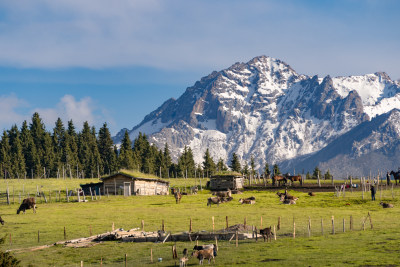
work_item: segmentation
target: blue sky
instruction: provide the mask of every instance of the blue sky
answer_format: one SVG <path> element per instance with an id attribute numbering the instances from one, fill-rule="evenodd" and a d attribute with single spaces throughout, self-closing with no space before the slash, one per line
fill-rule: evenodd
<path id="1" fill-rule="evenodd" d="M 106 121 L 114 135 L 122 128 L 131 128 L 170 97 L 178 97 L 197 80 L 213 71 L 226 68 L 236 62 L 246 62 L 255 56 L 266 55 L 281 59 L 289 64 L 299 73 L 324 76 L 353 75 L 385 71 L 394 79 L 400 79 L 400 15 L 400 2 L 395 0 L 346 0 L 326 1 L 322 0 L 292 1 L 178 0 L 123 0 L 117 1 L 95 0 L 35 0 L 8 1 L 0 0 L 0 130 L 7 129 L 13 124 L 19 125 L 36 111 L 40 113 L 48 129 L 52 128 L 57 117 L 61 117 L 65 121 L 72 118 L 79 129 L 85 119 L 98 128 Z"/>

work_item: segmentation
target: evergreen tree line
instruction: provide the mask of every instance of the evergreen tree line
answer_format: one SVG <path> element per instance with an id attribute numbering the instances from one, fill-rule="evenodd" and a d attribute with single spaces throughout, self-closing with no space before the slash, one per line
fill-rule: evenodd
<path id="1" fill-rule="evenodd" d="M 170 151 L 167 143 L 163 149 L 158 149 L 154 144 L 150 144 L 146 135 L 139 132 L 138 137 L 132 142 L 127 131 L 125 131 L 119 151 L 112 141 L 110 132 L 106 123 L 96 132 L 95 126 L 91 126 L 85 121 L 82 130 L 77 133 L 72 119 L 65 125 L 59 117 L 52 131 L 47 131 L 38 113 L 34 113 L 30 123 L 24 121 L 20 129 L 15 125 L 9 130 L 3 131 L 0 143 L 0 178 L 22 178 L 75 177 L 84 178 L 97 177 L 114 172 L 122 168 L 132 169 L 166 178 L 179 177 L 208 177 L 217 172 L 230 170 L 241 173 L 247 176 L 256 176 L 254 156 L 251 156 L 250 163 L 246 162 L 241 166 L 239 156 L 234 152 L 228 166 L 226 166 L 223 159 L 214 160 L 207 149 L 203 157 L 203 161 L 198 164 L 194 161 L 192 148 L 185 146 L 176 163 L 172 162 Z M 262 175 L 268 176 L 281 173 L 276 163 L 270 172 L 268 163 L 266 163 Z M 308 179 L 317 177 L 329 179 L 329 172 L 323 176 L 317 167 L 312 176 L 307 174 Z"/>

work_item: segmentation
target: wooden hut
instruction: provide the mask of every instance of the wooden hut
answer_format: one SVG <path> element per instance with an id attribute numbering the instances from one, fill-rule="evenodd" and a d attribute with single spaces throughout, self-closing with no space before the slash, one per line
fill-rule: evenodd
<path id="1" fill-rule="evenodd" d="M 103 187 L 102 191 L 106 194 L 121 195 L 127 196 L 136 195 L 169 195 L 169 182 L 157 178 L 153 178 L 149 175 L 140 173 L 120 171 L 120 172 L 111 175 L 100 179 L 103 181 Z"/>
<path id="2" fill-rule="evenodd" d="M 232 172 L 225 172 L 221 173 L 218 173 L 211 177 L 210 180 L 210 189 L 214 191 L 227 190 L 229 189 L 234 190 L 243 188 L 244 182 L 244 178 L 240 173 Z"/>

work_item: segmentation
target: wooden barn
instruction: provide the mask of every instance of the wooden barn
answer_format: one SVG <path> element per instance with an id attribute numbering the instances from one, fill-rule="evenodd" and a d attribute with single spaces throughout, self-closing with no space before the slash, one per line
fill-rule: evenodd
<path id="1" fill-rule="evenodd" d="M 232 190 L 239 189 L 243 188 L 244 182 L 244 177 L 239 173 L 231 172 L 228 172 L 224 173 L 218 173 L 210 178 L 210 190 L 215 191 L 226 190 L 230 189 Z"/>
<path id="2" fill-rule="evenodd" d="M 142 176 L 150 176 L 143 174 L 139 173 L 121 172 L 108 176 L 100 179 L 103 181 L 103 186 L 102 191 L 104 194 L 121 195 L 127 196 L 136 195 L 169 195 L 169 182 L 156 178 L 151 178 L 139 177 Z"/>

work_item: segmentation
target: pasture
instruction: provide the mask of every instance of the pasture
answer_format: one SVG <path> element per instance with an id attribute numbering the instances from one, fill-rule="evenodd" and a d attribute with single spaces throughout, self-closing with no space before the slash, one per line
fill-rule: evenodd
<path id="1" fill-rule="evenodd" d="M 55 201 L 55 194 L 50 203 L 39 203 L 36 215 L 30 209 L 24 214 L 17 215 L 18 199 L 14 198 L 14 204 L 0 203 L 0 215 L 6 222 L 4 226 L 0 226 L 0 235 L 7 235 L 7 240 L 2 249 L 12 250 L 23 266 L 80 266 L 82 260 L 84 266 L 100 266 L 101 259 L 104 266 L 124 266 L 125 254 L 128 266 L 154 265 L 159 266 L 173 266 L 180 261 L 172 259 L 171 248 L 174 242 L 158 243 L 126 243 L 115 241 L 109 241 L 91 247 L 77 248 L 64 247 L 59 245 L 44 249 L 32 251 L 28 248 L 44 245 L 49 245 L 64 239 L 64 226 L 67 240 L 111 231 L 112 223 L 117 228 L 130 229 L 140 227 L 143 219 L 145 231 L 158 231 L 164 219 L 166 232 L 176 233 L 189 230 L 189 221 L 192 220 L 193 231 L 212 230 L 212 215 L 215 220 L 215 229 L 225 229 L 227 215 L 230 225 L 246 223 L 260 228 L 262 216 L 262 227 L 276 226 L 280 216 L 281 228 L 277 233 L 277 240 L 265 244 L 261 238 L 257 243 L 254 239 L 240 240 L 236 248 L 235 240 L 218 242 L 219 250 L 216 259 L 216 266 L 309 266 L 378 266 L 399 265 L 400 219 L 400 186 L 394 188 L 393 195 L 390 189 L 377 192 L 376 201 L 371 202 L 369 192 L 365 192 L 365 199 L 361 200 L 361 191 L 349 192 L 338 197 L 332 192 L 317 193 L 313 198 L 305 192 L 289 190 L 290 194 L 300 197 L 296 205 L 284 205 L 280 203 L 275 191 L 253 191 L 238 195 L 233 195 L 234 201 L 207 208 L 207 198 L 212 195 L 206 190 L 201 191 L 196 195 L 183 196 L 180 204 L 175 204 L 174 196 L 103 196 L 97 200 L 80 203 L 65 200 L 65 190 L 60 201 Z M 74 189 L 80 184 L 97 180 L 65 179 L 42 179 L 38 180 L 0 180 L 0 192 L 4 192 L 7 185 L 17 194 L 23 188 L 33 194 L 39 186 L 47 196 L 51 190 Z M 189 187 L 199 183 L 198 179 L 170 179 L 171 186 Z M 192 249 L 196 242 L 176 242 L 179 257 L 184 248 Z M 251 196 L 256 197 L 256 204 L 252 205 L 239 204 L 238 199 Z M 395 204 L 393 209 L 383 209 L 379 204 L 381 200 Z M 190 259 L 189 266 L 198 265 L 198 259 Z M 353 231 L 349 229 L 350 215 L 353 219 Z M 332 216 L 334 216 L 334 224 L 335 234 L 332 234 Z M 370 212 L 373 225 L 371 230 L 368 214 Z M 150 249 L 153 253 L 153 263 L 150 262 Z M 295 240 L 293 236 L 293 222 L 295 222 Z M 311 221 L 311 230 L 309 235 L 308 227 Z M 343 218 L 345 223 L 345 232 L 343 232 Z M 321 230 L 321 218 L 323 225 L 323 234 Z M 365 221 L 365 230 L 361 230 Z M 162 262 L 158 262 L 158 258 L 162 258 Z"/>

